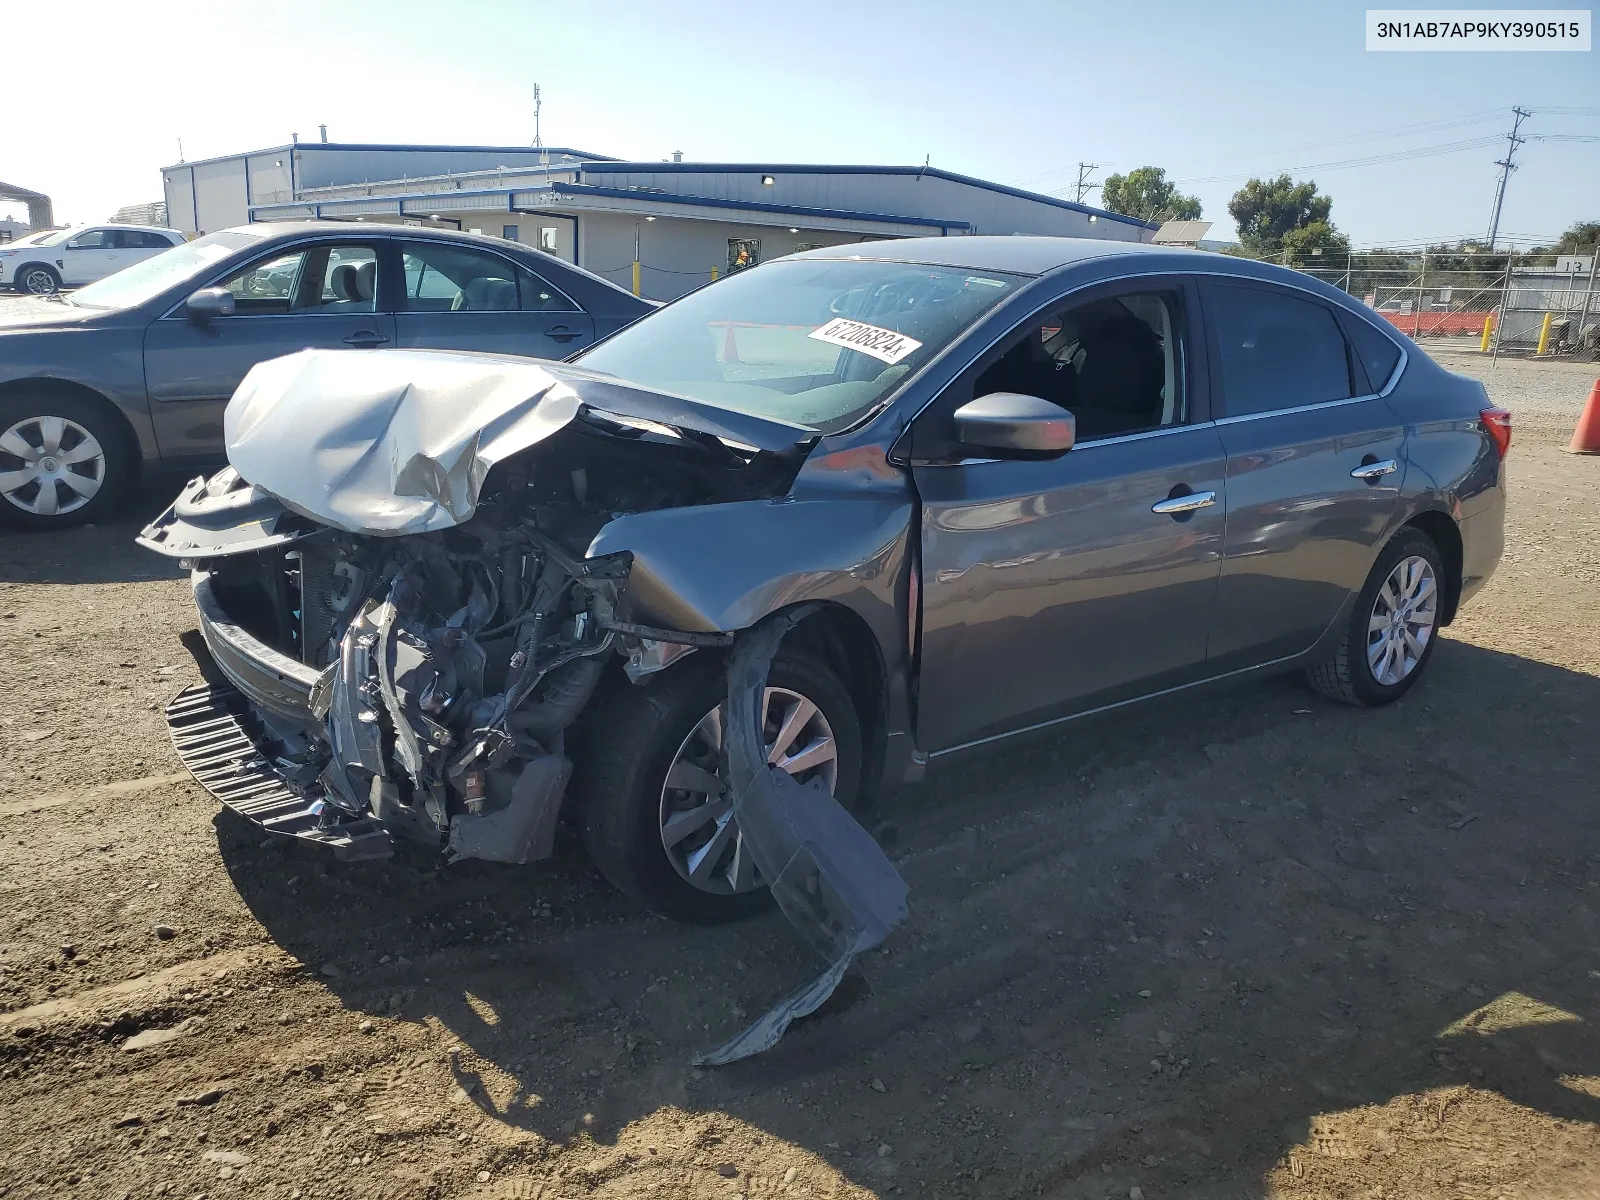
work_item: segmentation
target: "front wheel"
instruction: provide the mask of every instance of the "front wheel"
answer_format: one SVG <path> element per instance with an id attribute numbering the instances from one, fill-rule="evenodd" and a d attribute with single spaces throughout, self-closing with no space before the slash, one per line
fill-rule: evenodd
<path id="1" fill-rule="evenodd" d="M 612 883 L 661 915 L 696 924 L 722 923 L 752 914 L 770 904 L 770 896 L 734 818 L 724 775 L 722 745 L 727 680 L 719 661 L 690 662 L 646 686 L 622 685 L 586 716 L 580 738 L 574 786 L 585 843 L 595 864 Z M 770 762 L 803 782 L 818 781 L 847 808 L 857 804 L 861 787 L 862 741 L 859 720 L 848 692 L 830 668 L 808 655 L 780 653 L 770 669 L 764 701 L 764 737 Z"/>
<path id="2" fill-rule="evenodd" d="M 77 397 L 46 394 L 24 394 L 0 401 L 0 524 L 15 529 L 45 531 L 92 521 L 114 504 L 137 470 L 136 461 L 117 425 L 98 404 Z"/>
<path id="3" fill-rule="evenodd" d="M 1308 681 L 1317 692 L 1341 702 L 1370 707 L 1391 703 L 1405 694 L 1416 683 L 1434 650 L 1441 614 L 1443 561 L 1433 541 L 1417 529 L 1405 528 L 1382 550 L 1356 602 L 1340 645 L 1331 658 L 1308 669 Z"/>
<path id="4" fill-rule="evenodd" d="M 21 269 L 14 278 L 14 284 L 19 291 L 36 295 L 49 295 L 58 292 L 61 286 L 61 278 L 54 269 L 45 264 L 29 264 Z"/>

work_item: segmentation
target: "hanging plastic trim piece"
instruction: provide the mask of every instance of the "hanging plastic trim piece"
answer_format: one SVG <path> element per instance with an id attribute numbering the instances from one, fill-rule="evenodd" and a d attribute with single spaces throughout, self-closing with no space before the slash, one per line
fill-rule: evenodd
<path id="1" fill-rule="evenodd" d="M 729 690 L 726 747 L 733 812 L 756 864 L 786 917 L 829 963 L 821 975 L 790 994 L 729 1042 L 695 1059 L 696 1066 L 719 1066 L 752 1056 L 774 1047 L 792 1022 L 816 1011 L 833 993 L 856 956 L 880 944 L 907 915 L 907 884 L 876 841 L 817 780 L 805 786 L 768 764 L 762 729 L 761 704 L 771 663 L 785 635 L 817 607 L 806 605 L 778 614 L 736 636 L 728 667 Z"/>

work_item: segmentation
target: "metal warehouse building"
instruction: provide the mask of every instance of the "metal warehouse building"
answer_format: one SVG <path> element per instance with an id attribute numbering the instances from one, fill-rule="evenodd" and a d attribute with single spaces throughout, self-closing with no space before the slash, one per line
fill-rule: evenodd
<path id="1" fill-rule="evenodd" d="M 568 148 L 304 143 L 166 167 L 163 172 L 168 220 L 177 229 L 200 234 L 250 222 L 316 218 L 444 226 L 509 238 L 538 247 L 655 299 L 671 299 L 731 270 L 807 248 L 886 238 L 1014 233 L 1150 241 L 1159 226 L 1095 208 L 929 167 L 628 162 Z"/>

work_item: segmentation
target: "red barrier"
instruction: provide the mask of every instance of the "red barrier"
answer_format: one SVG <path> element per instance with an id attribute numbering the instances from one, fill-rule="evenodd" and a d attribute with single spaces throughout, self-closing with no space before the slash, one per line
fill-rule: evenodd
<path id="1" fill-rule="evenodd" d="M 1427 312 L 1407 314 L 1389 311 L 1378 313 L 1403 332 L 1412 337 L 1441 336 L 1480 336 L 1489 314 L 1481 312 Z"/>

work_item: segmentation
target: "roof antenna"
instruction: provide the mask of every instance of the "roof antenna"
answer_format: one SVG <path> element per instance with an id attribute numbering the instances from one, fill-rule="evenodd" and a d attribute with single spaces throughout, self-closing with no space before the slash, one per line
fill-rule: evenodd
<path id="1" fill-rule="evenodd" d="M 925 161 L 922 168 L 918 171 L 917 179 L 920 180 L 931 164 L 931 153 L 925 155 Z"/>
<path id="2" fill-rule="evenodd" d="M 319 125 L 320 139 L 322 143 L 328 143 L 327 129 L 327 125 L 324 123 Z"/>
<path id="3" fill-rule="evenodd" d="M 177 139 L 179 154 L 179 162 L 183 163 L 185 160 L 182 140 L 181 137 Z"/>
<path id="4" fill-rule="evenodd" d="M 540 85 L 536 82 L 533 86 L 533 92 L 535 127 L 535 134 L 532 147 L 540 151 L 540 165 L 547 167 L 549 163 L 549 156 L 542 140 L 541 129 L 541 119 L 542 101 Z"/>

